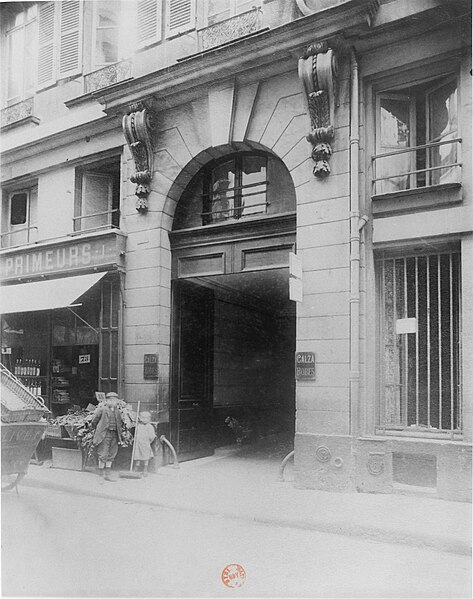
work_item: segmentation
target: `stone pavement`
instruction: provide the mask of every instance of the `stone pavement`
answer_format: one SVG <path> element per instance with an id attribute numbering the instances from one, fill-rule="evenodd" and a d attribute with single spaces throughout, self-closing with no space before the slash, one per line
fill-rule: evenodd
<path id="1" fill-rule="evenodd" d="M 422 496 L 369 494 L 349 494 L 297 489 L 294 485 L 294 476 L 292 463 L 286 470 L 284 483 L 278 480 L 278 470 L 282 455 L 269 455 L 262 450 L 218 450 L 214 456 L 181 463 L 179 469 L 168 466 L 162 467 L 148 477 L 139 479 L 120 478 L 115 482 L 100 483 L 97 475 L 88 471 L 83 472 L 51 468 L 50 462 L 45 462 L 42 466 L 30 465 L 28 473 L 20 486 L 31 486 L 122 501 L 215 515 L 265 524 L 315 530 L 323 532 L 362 537 L 389 543 L 401 543 L 467 555 L 471 553 L 471 504 L 441 500 Z"/>

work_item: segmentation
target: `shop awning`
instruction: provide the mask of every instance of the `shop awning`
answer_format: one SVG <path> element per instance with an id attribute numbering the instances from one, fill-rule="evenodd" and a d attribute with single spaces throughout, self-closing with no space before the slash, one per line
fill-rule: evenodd
<path id="1" fill-rule="evenodd" d="M 64 308 L 69 306 L 108 273 L 105 272 L 91 274 L 20 284 L 0 287 L 0 313 L 4 314 L 37 311 Z"/>

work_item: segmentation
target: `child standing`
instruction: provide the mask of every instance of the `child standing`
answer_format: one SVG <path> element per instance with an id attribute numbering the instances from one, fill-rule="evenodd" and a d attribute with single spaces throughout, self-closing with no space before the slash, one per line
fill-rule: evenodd
<path id="1" fill-rule="evenodd" d="M 147 477 L 148 471 L 148 465 L 149 461 L 154 455 L 152 444 L 156 438 L 156 434 L 154 426 L 151 423 L 151 413 L 146 411 L 138 415 L 138 422 L 135 431 L 135 450 L 133 458 L 135 471 L 139 469 L 140 462 L 143 462 L 143 475 Z"/>

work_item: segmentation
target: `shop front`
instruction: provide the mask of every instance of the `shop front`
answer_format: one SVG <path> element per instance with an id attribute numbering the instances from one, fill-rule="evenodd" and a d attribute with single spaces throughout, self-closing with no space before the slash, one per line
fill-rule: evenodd
<path id="1" fill-rule="evenodd" d="M 96 392 L 120 391 L 121 357 L 121 283 L 125 237 L 113 230 L 79 239 L 70 239 L 4 251 L 0 256 L 2 276 L 1 331 L 2 362 L 34 395 L 41 396 L 54 416 L 62 415 L 75 406 L 86 408 L 89 403 L 96 404 Z"/>

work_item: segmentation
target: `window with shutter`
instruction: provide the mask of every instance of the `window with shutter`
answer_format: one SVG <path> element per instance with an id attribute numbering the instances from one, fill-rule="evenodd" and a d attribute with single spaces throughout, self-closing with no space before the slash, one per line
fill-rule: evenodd
<path id="1" fill-rule="evenodd" d="M 167 3 L 166 26 L 166 36 L 169 37 L 191 30 L 195 28 L 195 18 L 196 13 L 195 8 L 195 0 L 168 0 Z"/>
<path id="2" fill-rule="evenodd" d="M 7 73 L 6 82 L 6 95 L 7 105 L 14 104 L 25 99 L 34 92 L 36 77 L 37 37 L 37 5 L 32 5 L 6 19 L 6 41 L 5 46 L 7 57 L 5 64 Z"/>
<path id="3" fill-rule="evenodd" d="M 162 10 L 162 0 L 138 0 L 137 9 L 137 29 L 138 47 L 141 48 L 161 40 L 162 18 L 161 20 Z"/>
<path id="4" fill-rule="evenodd" d="M 65 0 L 61 2 L 51 2 L 39 5 L 39 14 L 38 18 L 39 26 L 38 77 L 38 84 L 40 88 L 53 84 L 57 79 L 77 75 L 81 71 L 82 48 L 82 24 L 83 4 L 82 0 Z"/>
<path id="5" fill-rule="evenodd" d="M 38 68 L 38 86 L 43 87 L 53 83 L 55 80 L 55 53 L 54 48 L 56 16 L 56 7 L 54 2 L 44 4 L 40 4 L 38 18 L 39 30 Z"/>
<path id="6" fill-rule="evenodd" d="M 115 158 L 90 165 L 83 168 L 78 168 L 76 172 L 76 192 L 74 212 L 74 231 L 82 231 L 102 228 L 119 227 L 120 211 L 120 156 Z"/>
<path id="7" fill-rule="evenodd" d="M 82 37 L 81 33 L 82 17 L 82 5 L 81 0 L 68 0 L 60 3 L 60 38 L 59 61 L 58 77 L 61 78 L 73 75 L 79 72 L 81 60 L 82 46 Z"/>

